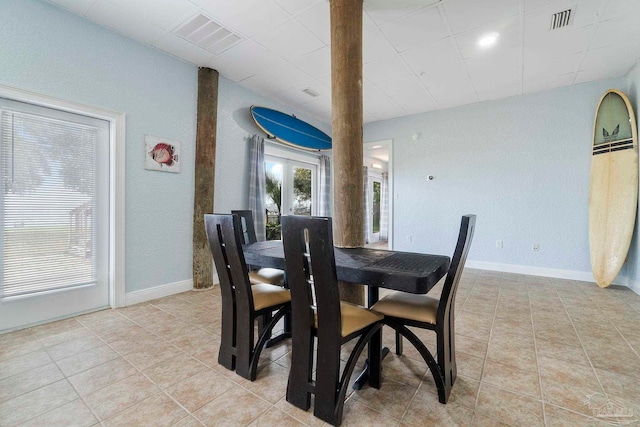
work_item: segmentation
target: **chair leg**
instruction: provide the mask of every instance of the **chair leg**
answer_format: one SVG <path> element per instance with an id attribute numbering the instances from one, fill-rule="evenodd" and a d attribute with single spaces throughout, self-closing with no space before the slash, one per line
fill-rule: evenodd
<path id="1" fill-rule="evenodd" d="M 270 313 L 266 313 L 263 315 L 258 317 L 258 336 L 262 336 L 264 332 L 266 326 L 268 325 L 272 318 L 272 313 L 268 312 Z M 267 337 L 267 339 L 271 338 L 271 334 Z"/>
<path id="2" fill-rule="evenodd" d="M 235 370 L 236 364 L 235 350 L 236 342 L 236 329 L 237 327 L 234 310 L 234 304 L 223 299 L 221 333 L 221 342 L 218 357 L 218 363 L 229 370 Z"/>
<path id="3" fill-rule="evenodd" d="M 244 378 L 251 380 L 251 361 L 254 345 L 254 318 L 251 317 L 249 313 L 244 313 L 239 309 L 237 314 L 236 353 L 236 373 Z"/>
<path id="4" fill-rule="evenodd" d="M 395 340 L 396 346 L 396 353 L 398 356 L 402 355 L 403 351 L 403 342 L 402 335 L 397 331 L 395 331 L 395 335 L 396 341 Z"/>
<path id="5" fill-rule="evenodd" d="M 316 374 L 314 408 L 314 415 L 318 418 L 333 425 L 339 425 L 341 421 L 342 408 L 337 406 L 343 404 L 339 399 L 339 395 L 338 390 L 340 378 L 340 351 L 341 345 L 340 341 L 322 343 L 318 338 L 318 348 Z"/>
<path id="6" fill-rule="evenodd" d="M 457 371 L 455 357 L 455 338 L 453 335 L 453 323 L 452 319 L 446 319 L 442 328 L 436 329 L 437 337 L 437 362 L 441 370 L 444 382 L 444 389 L 442 395 L 439 396 L 441 403 L 446 403 L 449 397 L 457 375 Z"/>
<path id="7" fill-rule="evenodd" d="M 295 406 L 304 410 L 309 410 L 311 402 L 311 390 L 313 366 L 314 343 L 314 339 L 310 332 L 301 335 L 293 334 L 292 339 L 291 364 L 288 381 L 286 395 L 286 400 Z"/>

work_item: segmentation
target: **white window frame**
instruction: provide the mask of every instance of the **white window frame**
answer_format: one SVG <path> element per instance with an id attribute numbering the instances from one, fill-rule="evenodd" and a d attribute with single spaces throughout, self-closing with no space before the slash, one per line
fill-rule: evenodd
<path id="1" fill-rule="evenodd" d="M 320 163 L 318 155 L 312 153 L 300 152 L 300 150 L 289 149 L 279 146 L 274 143 L 268 143 L 265 140 L 265 162 L 270 161 L 280 163 L 284 165 L 283 174 L 283 189 L 288 188 L 292 188 L 292 168 L 297 167 L 308 167 L 312 168 L 312 205 L 311 214 L 315 216 L 317 213 L 319 198 L 317 193 L 319 186 L 319 169 Z M 293 207 L 293 201 L 289 192 L 283 192 L 282 209 L 281 215 L 289 215 L 293 213 L 288 210 Z"/>
<path id="2" fill-rule="evenodd" d="M 109 145 L 110 167 L 109 174 L 110 178 L 109 191 L 110 196 L 109 229 L 109 305 L 113 308 L 125 306 L 125 189 L 125 114 L 99 108 L 6 86 L 0 85 L 0 97 L 34 105 L 51 108 L 104 120 L 109 122 L 110 138 Z"/>

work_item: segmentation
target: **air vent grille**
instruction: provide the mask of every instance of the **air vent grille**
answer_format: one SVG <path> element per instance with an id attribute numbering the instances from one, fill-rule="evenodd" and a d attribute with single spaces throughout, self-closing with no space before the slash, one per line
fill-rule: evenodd
<path id="1" fill-rule="evenodd" d="M 319 93 L 318 93 L 313 90 L 309 88 L 307 88 L 303 90 L 303 92 L 312 97 L 318 97 L 319 95 Z"/>
<path id="2" fill-rule="evenodd" d="M 554 14 L 551 17 L 550 30 L 556 30 L 571 25 L 573 21 L 574 14 L 575 8 L 571 8 Z"/>
<path id="3" fill-rule="evenodd" d="M 199 47 L 204 49 L 217 55 L 241 41 L 241 37 L 230 30 L 215 22 L 201 14 L 186 22 L 182 27 L 176 29 L 175 34 Z"/>

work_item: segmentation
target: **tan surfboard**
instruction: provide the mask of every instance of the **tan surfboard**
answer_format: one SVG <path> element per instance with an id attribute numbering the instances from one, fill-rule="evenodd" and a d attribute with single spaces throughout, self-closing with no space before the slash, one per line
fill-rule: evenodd
<path id="1" fill-rule="evenodd" d="M 597 284 L 601 287 L 608 287 L 617 276 L 626 258 L 634 229 L 638 196 L 638 145 L 636 121 L 632 106 L 625 94 L 617 90 L 610 89 L 600 99 L 596 112 L 594 127 L 590 181 L 589 210 L 589 232 L 591 261 L 593 274 Z"/>

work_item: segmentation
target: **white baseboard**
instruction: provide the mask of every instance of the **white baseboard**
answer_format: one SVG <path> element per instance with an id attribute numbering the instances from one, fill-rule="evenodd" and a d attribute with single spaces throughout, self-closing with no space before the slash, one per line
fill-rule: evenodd
<path id="1" fill-rule="evenodd" d="M 547 268 L 509 264 L 477 261 L 467 260 L 465 264 L 466 267 L 477 269 L 530 275 L 591 282 L 596 282 L 591 271 L 581 271 Z M 628 287 L 636 293 L 640 295 L 640 283 L 628 279 L 627 277 L 619 276 L 614 282 L 614 284 Z"/>
<path id="2" fill-rule="evenodd" d="M 582 271 L 568 270 L 548 268 L 510 264 L 487 262 L 467 260 L 465 266 L 477 269 L 530 275 L 556 278 L 572 280 L 589 281 L 593 282 L 594 278 L 592 272 L 588 271 Z"/>
<path id="3" fill-rule="evenodd" d="M 171 283 L 150 288 L 137 291 L 129 292 L 125 293 L 125 305 L 127 306 L 144 302 L 155 299 L 164 297 L 183 292 L 193 289 L 193 280 L 186 280 L 182 281 Z"/>
<path id="4" fill-rule="evenodd" d="M 158 286 L 137 291 L 129 292 L 125 294 L 125 306 L 136 304 L 188 291 L 193 289 L 193 280 L 190 279 Z M 213 278 L 213 282 L 214 286 L 219 284 L 218 275 L 214 273 Z"/>

